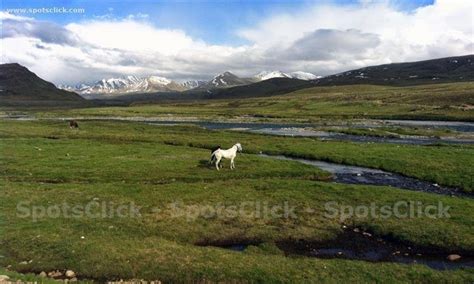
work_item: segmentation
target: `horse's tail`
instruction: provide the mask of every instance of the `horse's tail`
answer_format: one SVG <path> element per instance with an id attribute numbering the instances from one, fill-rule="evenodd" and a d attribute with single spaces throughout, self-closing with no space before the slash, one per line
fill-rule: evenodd
<path id="1" fill-rule="evenodd" d="M 217 151 L 218 150 L 214 151 L 211 155 L 209 162 L 209 164 L 212 164 L 215 160 L 216 159 L 215 155 Z"/>

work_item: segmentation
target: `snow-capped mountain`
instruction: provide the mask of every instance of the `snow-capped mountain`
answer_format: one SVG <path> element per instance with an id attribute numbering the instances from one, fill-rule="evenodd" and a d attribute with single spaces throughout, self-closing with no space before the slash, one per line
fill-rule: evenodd
<path id="1" fill-rule="evenodd" d="M 181 84 L 175 82 L 166 78 L 157 76 L 140 77 L 134 76 L 123 76 L 125 77 L 103 79 L 91 84 L 82 83 L 75 86 L 59 86 L 60 88 L 75 92 L 87 97 L 87 96 L 100 95 L 117 95 L 131 93 L 146 93 L 159 92 L 182 91 L 186 90 L 187 88 Z"/>
<path id="2" fill-rule="evenodd" d="M 300 71 L 288 73 L 286 73 L 279 71 L 263 71 L 252 77 L 248 78 L 242 78 L 228 71 L 217 75 L 212 79 L 208 82 L 199 86 L 200 90 L 201 89 L 226 88 L 236 86 L 249 84 L 270 79 L 275 78 L 291 78 L 303 80 L 311 80 L 316 79 L 321 77 L 310 73 Z"/>
<path id="3" fill-rule="evenodd" d="M 263 71 L 254 76 L 254 77 L 261 81 L 266 80 L 273 78 L 290 78 L 291 76 L 287 74 L 280 71 Z"/>
<path id="4" fill-rule="evenodd" d="M 252 78 L 241 78 L 232 73 L 228 71 L 225 72 L 217 75 L 209 81 L 199 87 L 199 89 L 207 89 L 224 88 L 236 86 L 240 85 L 244 85 L 256 82 L 256 80 Z"/>
<path id="5" fill-rule="evenodd" d="M 211 85 L 215 87 L 227 87 L 241 85 L 252 83 L 252 81 L 246 78 L 241 78 L 232 73 L 228 71 L 227 70 L 226 72 L 219 74 L 212 79 L 209 83 Z"/>
<path id="6" fill-rule="evenodd" d="M 285 73 L 280 71 L 263 71 L 254 76 L 254 77 L 261 81 L 266 80 L 273 78 L 290 78 L 304 80 L 313 80 L 321 77 L 322 76 L 317 76 L 311 73 L 300 71 L 293 72 L 289 73 Z"/>
<path id="7" fill-rule="evenodd" d="M 294 72 L 289 73 L 290 77 L 293 78 L 303 80 L 314 80 L 322 77 L 323 76 L 318 76 L 308 72 L 298 71 Z"/>
<path id="8" fill-rule="evenodd" d="M 191 80 L 181 83 L 181 84 L 184 88 L 188 90 L 190 89 L 197 88 L 206 84 L 207 82 L 208 81 L 200 80 Z"/>
<path id="9" fill-rule="evenodd" d="M 87 98 L 99 98 L 102 96 L 110 96 L 127 94 L 142 93 L 173 92 L 178 92 L 195 89 L 198 90 L 207 90 L 219 88 L 226 88 L 236 86 L 249 84 L 274 78 L 294 78 L 302 80 L 312 80 L 320 77 L 310 73 L 299 71 L 290 73 L 286 73 L 279 71 L 263 71 L 250 78 L 242 78 L 228 71 L 217 75 L 209 81 L 199 80 L 192 80 L 179 83 L 163 77 L 156 76 L 140 77 L 131 75 L 114 78 L 102 79 L 91 84 L 81 83 L 74 86 L 60 85 L 58 87 L 66 90 L 75 92 Z"/>

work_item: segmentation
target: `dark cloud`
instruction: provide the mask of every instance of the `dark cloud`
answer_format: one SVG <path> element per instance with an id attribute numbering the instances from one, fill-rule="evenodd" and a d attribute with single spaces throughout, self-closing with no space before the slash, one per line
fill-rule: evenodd
<path id="1" fill-rule="evenodd" d="M 349 55 L 354 58 L 363 57 L 363 54 L 370 49 L 378 46 L 381 42 L 378 35 L 371 33 L 364 33 L 359 30 L 353 29 L 346 30 L 324 29 L 318 29 L 306 35 L 302 38 L 293 43 L 291 47 L 284 51 L 285 57 L 298 60 L 327 60 L 336 59 L 341 56 Z"/>
<path id="2" fill-rule="evenodd" d="M 37 43 L 36 45 L 35 43 L 35 47 L 39 49 L 49 49 L 47 48 L 43 45 Z"/>
<path id="3" fill-rule="evenodd" d="M 13 19 L 2 19 L 2 37 L 4 38 L 26 36 L 40 39 L 43 43 L 51 43 L 63 45 L 70 45 L 74 46 L 78 43 L 78 39 L 69 31 L 62 27 L 54 23 L 41 21 L 19 19 L 21 20 Z"/>

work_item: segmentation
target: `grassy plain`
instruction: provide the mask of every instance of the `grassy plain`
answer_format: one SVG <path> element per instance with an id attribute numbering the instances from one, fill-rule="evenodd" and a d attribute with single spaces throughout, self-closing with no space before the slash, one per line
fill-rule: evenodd
<path id="1" fill-rule="evenodd" d="M 474 148 L 470 146 L 421 146 L 335 142 L 324 142 L 308 138 L 279 137 L 226 131 L 210 131 L 190 126 L 155 126 L 131 122 L 81 121 L 79 130 L 70 130 L 64 122 L 50 121 L 0 121 L 1 172 L 0 235 L 0 264 L 21 272 L 37 272 L 58 269 L 72 269 L 82 278 L 99 279 L 141 279 L 171 281 L 308 282 L 327 281 L 383 282 L 474 282 L 474 270 L 437 271 L 421 265 L 408 265 L 336 259 L 328 260 L 303 257 L 287 257 L 274 245 L 280 241 L 307 240 L 330 241 L 343 231 L 343 225 L 362 227 L 377 236 L 386 236 L 418 246 L 434 247 L 447 251 L 474 252 L 474 204 L 471 199 L 443 196 L 385 187 L 349 185 L 330 183 L 328 174 L 316 168 L 294 162 L 268 159 L 254 155 L 260 152 L 321 159 L 390 170 L 470 191 L 474 188 L 472 167 L 465 166 L 474 163 Z M 451 218 L 395 218 L 355 217 L 344 220 L 325 216 L 325 203 L 332 202 L 345 205 L 391 205 L 400 200 L 421 202 L 426 205 L 437 205 L 439 201 L 451 207 Z M 138 216 L 100 218 L 61 216 L 53 218 L 42 216 L 20 216 L 24 207 L 66 205 L 80 207 L 105 202 L 110 206 L 135 204 L 140 207 Z M 217 144 L 228 147 L 237 142 L 243 143 L 244 151 L 236 160 L 236 170 L 232 171 L 226 167 L 219 172 L 207 165 L 209 149 Z M 295 218 L 265 218 L 252 215 L 256 203 L 281 207 L 286 202 L 295 208 Z M 242 253 L 213 247 L 202 247 L 195 244 L 234 241 L 260 244 Z M 235 216 L 212 215 L 208 211 L 220 206 L 243 206 L 246 213 Z M 185 211 L 175 211 L 177 205 Z"/>

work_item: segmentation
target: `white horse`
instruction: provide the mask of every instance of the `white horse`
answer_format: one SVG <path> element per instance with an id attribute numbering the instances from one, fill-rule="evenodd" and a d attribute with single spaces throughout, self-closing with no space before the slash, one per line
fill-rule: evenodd
<path id="1" fill-rule="evenodd" d="M 219 172 L 219 164 L 222 158 L 231 160 L 230 167 L 231 170 L 235 168 L 234 160 L 237 154 L 237 151 L 241 152 L 242 151 L 242 147 L 240 143 L 236 143 L 236 144 L 231 147 L 231 148 L 226 150 L 218 149 L 213 152 L 211 156 L 211 161 L 215 161 L 216 168 Z"/>

